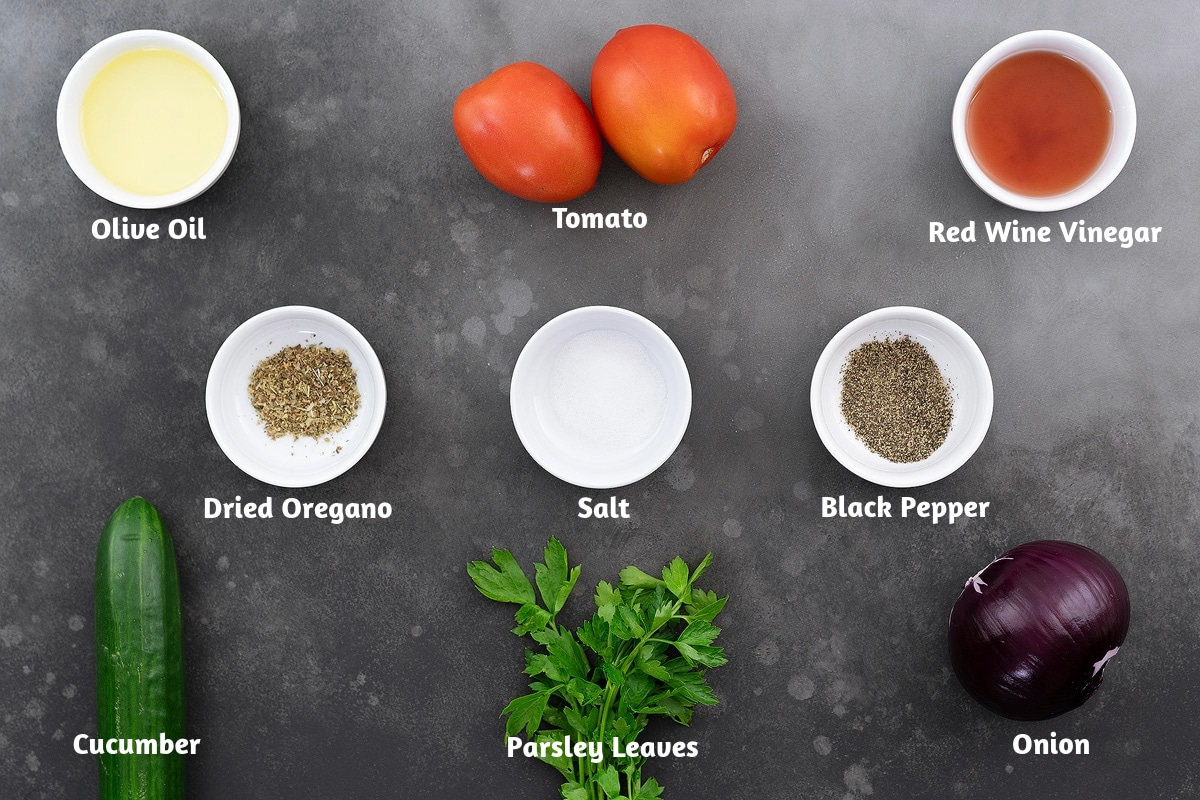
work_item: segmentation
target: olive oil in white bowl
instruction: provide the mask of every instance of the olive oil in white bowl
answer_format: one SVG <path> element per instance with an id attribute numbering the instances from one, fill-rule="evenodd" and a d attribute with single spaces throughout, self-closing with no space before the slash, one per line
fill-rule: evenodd
<path id="1" fill-rule="evenodd" d="M 210 187 L 226 169 L 236 148 L 240 130 L 240 116 L 233 85 L 217 61 L 201 46 L 181 36 L 163 31 L 141 30 L 122 33 L 99 42 L 80 59 L 65 80 L 58 104 L 58 134 L 65 157 L 77 176 L 96 193 L 116 203 L 133 208 L 163 208 L 190 200 Z"/>

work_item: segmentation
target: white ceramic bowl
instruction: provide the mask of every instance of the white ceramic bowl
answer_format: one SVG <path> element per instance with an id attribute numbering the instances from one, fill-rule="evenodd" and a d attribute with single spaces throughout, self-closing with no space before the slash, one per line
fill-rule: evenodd
<path id="1" fill-rule="evenodd" d="M 585 488 L 605 489 L 628 485 L 649 475 L 665 462 L 675 450 L 687 429 L 691 407 L 691 386 L 686 364 L 671 339 L 651 321 L 633 312 L 616 307 L 594 306 L 571 310 L 549 321 L 532 336 L 519 356 L 513 371 L 510 396 L 511 413 L 518 436 L 531 456 L 550 473 L 567 482 Z M 666 390 L 666 410 L 656 430 L 639 445 L 621 448 L 601 448 L 580 437 L 555 411 L 551 397 L 555 362 L 563 348 L 580 334 L 592 331 L 618 331 L 635 338 L 642 346 L 663 378 Z"/>
<path id="2" fill-rule="evenodd" d="M 82 182 L 97 194 L 115 203 L 131 208 L 150 209 L 170 207 L 187 201 L 204 192 L 221 177 L 232 159 L 240 136 L 240 113 L 234 88 L 228 76 L 216 59 L 197 43 L 177 34 L 156 30 L 135 30 L 116 34 L 96 44 L 83 55 L 69 72 L 61 90 L 57 111 L 57 126 L 60 145 L 69 165 Z M 200 178 L 190 185 L 173 193 L 162 195 L 141 195 L 115 185 L 97 170 L 88 156 L 83 140 L 80 119 L 83 99 L 87 89 L 100 70 L 115 58 L 130 51 L 147 48 L 164 48 L 183 54 L 204 68 L 216 82 L 223 96 L 227 112 L 227 129 L 224 144 L 215 162 Z"/>
<path id="3" fill-rule="evenodd" d="M 1133 95 L 1126 77 L 1113 59 L 1092 42 L 1071 33 L 1052 30 L 1039 30 L 1018 34 L 995 45 L 975 63 L 961 84 L 952 112 L 952 135 L 957 154 L 966 172 L 981 189 L 997 200 L 1018 209 L 1041 212 L 1064 210 L 1085 202 L 1103 191 L 1120 173 L 1132 150 L 1136 129 L 1136 111 Z M 1092 73 L 1106 93 L 1112 109 L 1113 128 L 1107 152 L 1095 172 L 1075 189 L 1058 195 L 1035 197 L 1018 194 L 1001 186 L 986 175 L 972 154 L 967 140 L 966 121 L 968 107 L 982 77 L 1000 61 L 1015 54 L 1030 51 L 1051 51 L 1068 57 L 1083 65 Z"/>
<path id="4" fill-rule="evenodd" d="M 352 467 L 367 452 L 381 427 L 386 403 L 386 390 L 381 364 L 369 343 L 353 326 L 330 312 L 306 306 L 286 306 L 265 311 L 244 322 L 230 335 L 217 352 L 209 373 L 206 392 L 207 413 L 214 437 L 227 456 L 246 473 L 266 483 L 283 487 L 308 487 L 329 481 Z M 361 401 L 360 410 L 347 428 L 316 439 L 312 437 L 270 439 L 250 401 L 248 390 L 251 373 L 260 362 L 287 346 L 322 344 L 334 350 L 345 349 L 355 370 Z"/>
<path id="5" fill-rule="evenodd" d="M 870 312 L 847 325 L 830 341 L 819 358 L 812 378 L 810 400 L 813 419 L 819 436 L 831 454 L 848 469 L 866 480 L 889 487 L 914 487 L 931 483 L 947 476 L 964 464 L 980 445 L 989 427 L 993 405 L 993 389 L 989 370 L 981 352 L 969 335 L 955 323 L 940 314 L 916 307 L 889 307 Z M 869 450 L 855 435 L 840 411 L 842 369 L 851 352 L 866 341 L 907 336 L 925 347 L 950 385 L 953 402 L 953 422 L 946 440 L 932 455 L 922 461 L 905 464 L 892 462 Z"/>

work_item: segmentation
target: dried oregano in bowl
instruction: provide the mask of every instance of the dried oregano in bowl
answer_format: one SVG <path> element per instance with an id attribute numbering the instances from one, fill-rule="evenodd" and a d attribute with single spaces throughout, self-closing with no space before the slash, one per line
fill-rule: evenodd
<path id="1" fill-rule="evenodd" d="M 349 425 L 359 410 L 361 403 L 355 370 L 345 350 L 335 350 L 321 344 L 297 345 L 286 347 L 260 362 L 251 373 L 249 388 L 251 402 L 265 428 L 265 432 L 273 439 L 289 435 L 295 438 L 305 436 L 315 438 L 341 430 Z"/>

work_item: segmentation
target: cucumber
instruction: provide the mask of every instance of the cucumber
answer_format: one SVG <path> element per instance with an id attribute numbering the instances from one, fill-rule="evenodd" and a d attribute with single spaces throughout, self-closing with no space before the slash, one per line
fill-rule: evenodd
<path id="1" fill-rule="evenodd" d="M 154 739 L 178 740 L 184 737 L 184 693 L 180 591 L 172 542 L 155 507 L 139 496 L 121 504 L 105 524 L 98 551 L 95 578 L 98 733 L 100 741 Z M 184 789 L 184 757 L 174 752 L 170 754 L 100 754 L 100 800 L 182 800 Z"/>

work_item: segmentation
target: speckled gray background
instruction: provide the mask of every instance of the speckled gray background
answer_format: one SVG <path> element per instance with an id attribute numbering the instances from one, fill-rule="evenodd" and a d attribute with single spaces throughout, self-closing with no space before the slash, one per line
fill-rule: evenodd
<path id="1" fill-rule="evenodd" d="M 707 584 L 733 597 L 722 619 L 730 665 L 710 675 L 722 705 L 699 712 L 691 730 L 654 729 L 658 738 L 696 738 L 702 756 L 652 765 L 671 798 L 1178 798 L 1199 796 L 1197 658 L 1200 273 L 1198 269 L 1200 9 L 1192 2 L 1020 2 L 466 3 L 42 2 L 2 0 L 0 10 L 0 683 L 0 798 L 93 797 L 97 764 L 71 751 L 72 736 L 94 732 L 92 566 L 100 526 L 119 501 L 139 492 L 158 504 L 174 534 L 183 589 L 189 735 L 204 740 L 188 776 L 191 798 L 556 798 L 558 774 L 541 763 L 504 757 L 499 709 L 524 688 L 509 612 L 474 592 L 463 566 L 497 544 L 529 564 L 553 533 L 585 567 L 571 618 L 588 613 L 590 588 L 631 562 L 653 570 L 674 556 L 717 555 Z M 480 179 L 459 150 L 448 121 L 455 94 L 499 66 L 528 58 L 548 65 L 585 93 L 593 55 L 618 28 L 654 20 L 696 35 L 722 62 L 739 95 L 739 128 L 725 150 L 688 185 L 653 187 L 607 152 L 598 187 L 571 208 L 646 212 L 645 231 L 555 231 L 550 208 L 510 198 Z M 1040 26 L 1071 30 L 1101 44 L 1126 71 L 1138 103 L 1139 131 L 1131 162 L 1110 189 L 1077 210 L 1037 218 L 1165 228 L 1157 246 L 928 245 L 928 221 L 1005 220 L 1014 215 L 972 186 L 953 154 L 948 122 L 955 91 L 974 59 L 1003 37 Z M 820 496 L 877 494 L 828 456 L 812 428 L 807 399 L 811 369 L 828 338 L 857 314 L 896 303 L 928 306 L 958 321 L 980 344 L 996 382 L 995 415 L 985 444 L 956 475 L 912 493 L 923 499 L 991 500 L 992 517 L 955 526 L 820 520 Z M 695 393 L 691 428 L 673 459 L 654 475 L 620 492 L 635 510 L 630 522 L 576 520 L 577 490 L 544 473 L 523 450 L 508 419 L 507 380 L 524 342 L 543 322 L 572 307 L 599 303 L 626 306 L 661 324 L 687 358 Z M 221 60 L 240 94 L 244 131 L 232 168 L 210 192 L 174 212 L 127 212 L 93 195 L 71 173 L 58 149 L 53 116 L 61 82 L 78 55 L 109 33 L 156 26 L 195 38 Z M 1100 549 L 1123 570 L 1133 598 L 1132 631 L 1097 697 L 1052 723 L 1014 724 L 981 709 L 956 684 L 945 656 L 944 623 L 963 580 L 1005 548 L 1042 536 L 1072 539 Z M 224 457 L 209 432 L 202 397 L 209 363 L 224 338 L 246 317 L 290 302 L 323 306 L 358 326 L 382 358 L 390 398 L 374 449 L 346 475 L 322 487 L 288 492 L 255 482 Z M 251 498 L 392 502 L 390 522 L 204 521 L 202 499 Z M 94 218 L 124 214 L 147 223 L 203 214 L 207 242 L 95 242 L 88 232 Z M 1016 757 L 1011 737 L 1049 732 L 1091 739 L 1089 758 Z"/>

